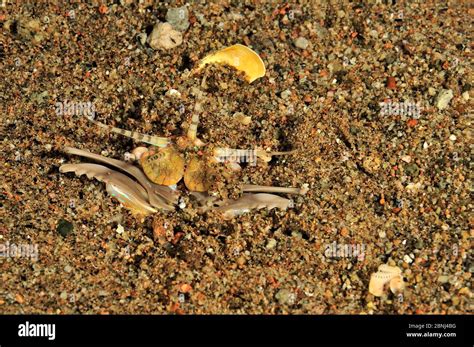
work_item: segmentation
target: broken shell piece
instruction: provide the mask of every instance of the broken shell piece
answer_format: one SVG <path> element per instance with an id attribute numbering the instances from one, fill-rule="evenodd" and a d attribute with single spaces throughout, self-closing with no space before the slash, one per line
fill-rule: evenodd
<path id="1" fill-rule="evenodd" d="M 222 49 L 214 53 L 209 55 L 202 59 L 198 67 L 198 71 L 206 65 L 210 63 L 217 63 L 229 65 L 245 73 L 247 81 L 251 83 L 255 80 L 265 75 L 266 71 L 264 63 L 258 54 L 250 48 L 240 44 L 235 44 L 235 45 Z"/>
<path id="2" fill-rule="evenodd" d="M 397 294 L 404 290 L 404 283 L 401 274 L 401 270 L 397 267 L 390 266 L 386 264 L 379 265 L 378 272 L 372 274 L 369 284 L 369 292 L 375 296 L 379 297 L 382 296 L 385 290 L 385 286 L 389 283 L 392 293 Z"/>
<path id="3" fill-rule="evenodd" d="M 381 272 L 393 274 L 401 275 L 402 272 L 400 268 L 395 266 L 391 266 L 387 264 L 382 264 L 378 267 L 378 271 Z"/>
<path id="4" fill-rule="evenodd" d="M 154 27 L 152 32 L 148 38 L 148 42 L 151 48 L 156 49 L 162 48 L 166 50 L 174 48 L 182 44 L 183 41 L 181 32 L 174 30 L 170 23 L 157 23 Z"/>
<path id="5" fill-rule="evenodd" d="M 125 207 L 129 209 L 135 214 L 146 215 L 157 212 L 146 200 L 146 190 L 137 183 L 127 176 L 104 166 L 96 164 L 85 164 L 65 164 L 60 167 L 60 172 L 73 172 L 79 176 L 86 174 L 89 179 L 94 178 L 105 183 L 107 191 L 110 195 L 120 201 Z"/>
<path id="6" fill-rule="evenodd" d="M 251 116 L 247 116 L 241 112 L 235 112 L 233 116 L 237 121 L 243 125 L 249 125 L 251 122 Z"/>

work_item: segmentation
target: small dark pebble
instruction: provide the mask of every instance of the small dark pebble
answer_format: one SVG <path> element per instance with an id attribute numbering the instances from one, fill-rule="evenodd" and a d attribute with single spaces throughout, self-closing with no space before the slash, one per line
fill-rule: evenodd
<path id="1" fill-rule="evenodd" d="M 422 239 L 418 239 L 415 243 L 415 248 L 418 249 L 422 249 L 424 247 L 424 243 Z"/>
<path id="2" fill-rule="evenodd" d="M 405 166 L 405 170 L 408 175 L 412 177 L 417 177 L 419 174 L 419 168 L 416 163 L 415 165 L 414 163 Z"/>
<path id="3" fill-rule="evenodd" d="M 57 226 L 57 232 L 64 237 L 65 237 L 71 233 L 73 233 L 72 232 L 74 228 L 72 223 L 66 220 L 62 219 L 60 219 Z"/>
<path id="4" fill-rule="evenodd" d="M 403 200 L 398 198 L 395 198 L 394 201 L 394 206 L 397 208 L 401 208 L 399 209 L 403 208 Z"/>

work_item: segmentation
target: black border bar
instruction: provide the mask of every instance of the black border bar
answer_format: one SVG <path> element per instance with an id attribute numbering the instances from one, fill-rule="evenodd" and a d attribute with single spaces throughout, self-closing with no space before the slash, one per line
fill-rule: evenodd
<path id="1" fill-rule="evenodd" d="M 81 344 L 160 344 L 221 344 L 242 343 L 275 344 L 280 343 L 293 345 L 307 343 L 313 344 L 386 345 L 445 345 L 450 346 L 471 345 L 474 341 L 472 332 L 474 327 L 472 315 L 443 316 L 437 315 L 409 316 L 361 315 L 335 315 L 315 316 L 307 315 L 289 316 L 243 315 L 239 316 L 223 315 L 219 316 L 207 315 L 202 316 L 188 315 L 154 315 L 150 316 L 138 315 L 0 315 L 0 343 L 2 347 L 14 344 L 40 345 Z M 46 337 L 18 337 L 19 325 L 27 322 L 37 324 L 55 324 L 55 338 L 52 342 Z M 456 333 L 456 337 L 434 337 L 434 333 Z M 406 333 L 422 333 L 427 335 L 418 337 L 408 337 Z"/>

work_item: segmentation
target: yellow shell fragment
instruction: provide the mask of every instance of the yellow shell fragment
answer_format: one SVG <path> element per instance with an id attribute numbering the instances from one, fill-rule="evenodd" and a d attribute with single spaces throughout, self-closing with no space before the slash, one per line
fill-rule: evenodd
<path id="1" fill-rule="evenodd" d="M 395 294 L 402 292 L 404 288 L 404 283 L 401 274 L 400 268 L 383 264 L 379 266 L 379 267 L 377 272 L 372 274 L 370 279 L 369 286 L 369 292 L 375 296 L 379 297 L 383 295 L 385 287 L 389 282 L 391 291 Z"/>
<path id="2" fill-rule="evenodd" d="M 251 49 L 241 44 L 235 44 L 235 45 L 222 49 L 214 53 L 209 55 L 202 59 L 199 65 L 198 70 L 210 63 L 216 63 L 225 64 L 233 67 L 240 71 L 242 71 L 246 74 L 246 78 L 249 83 L 251 83 L 255 80 L 265 75 L 266 71 L 265 65 L 259 55 Z"/>
<path id="3" fill-rule="evenodd" d="M 184 181 L 186 186 L 190 191 L 201 192 L 205 192 L 209 190 L 210 184 L 208 176 L 208 166 L 205 160 L 197 156 L 192 156 L 187 165 L 184 175 Z"/>
<path id="4" fill-rule="evenodd" d="M 390 284 L 390 290 L 393 292 L 391 293 L 397 294 L 403 292 L 405 284 L 401 276 L 397 276 L 390 280 L 389 286 Z"/>
<path id="5" fill-rule="evenodd" d="M 168 146 L 170 147 L 161 148 L 155 153 L 145 153 L 141 158 L 141 164 L 144 172 L 149 179 L 153 182 L 160 185 L 165 185 L 167 186 L 176 184 L 183 176 L 184 170 L 184 158 L 174 147 Z"/>

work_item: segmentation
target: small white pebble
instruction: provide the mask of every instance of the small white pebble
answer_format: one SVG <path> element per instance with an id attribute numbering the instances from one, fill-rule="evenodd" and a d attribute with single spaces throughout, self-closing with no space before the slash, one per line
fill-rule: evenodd
<path id="1" fill-rule="evenodd" d="M 436 100 L 436 105 L 439 110 L 443 110 L 447 108 L 450 102 L 453 97 L 453 93 L 452 90 L 443 89 L 441 90 L 440 90 Z"/>
<path id="2" fill-rule="evenodd" d="M 379 231 L 379 237 L 381 238 L 385 238 L 386 236 L 386 235 L 385 231 L 381 231 L 380 233 Z"/>
<path id="3" fill-rule="evenodd" d="M 181 97 L 181 93 L 178 90 L 174 89 L 169 89 L 166 94 L 168 96 L 175 97 L 179 97 L 177 98 Z"/>
<path id="4" fill-rule="evenodd" d="M 426 150 L 429 146 L 430 145 L 426 142 L 424 142 L 423 146 L 423 150 L 424 148 Z"/>
<path id="5" fill-rule="evenodd" d="M 291 96 L 291 92 L 290 90 L 286 90 L 281 93 L 281 98 L 286 100 L 287 99 Z"/>
<path id="6" fill-rule="evenodd" d="M 186 202 L 185 204 L 184 200 L 180 199 L 178 206 L 180 209 L 184 209 L 186 206 Z"/>
<path id="7" fill-rule="evenodd" d="M 298 48 L 303 49 L 303 50 L 308 48 L 309 44 L 309 42 L 306 38 L 302 37 L 298 37 L 295 41 L 294 39 L 294 45 Z"/>
<path id="8" fill-rule="evenodd" d="M 275 239 L 272 238 L 267 242 L 266 249 L 269 250 L 273 248 L 277 245 L 277 241 Z"/>
<path id="9" fill-rule="evenodd" d="M 124 160 L 127 162 L 134 161 L 135 159 L 135 155 L 131 153 L 127 152 L 124 155 Z"/>
<path id="10" fill-rule="evenodd" d="M 120 224 L 119 223 L 116 230 L 118 234 L 122 234 L 124 231 L 124 227 Z"/>
<path id="11" fill-rule="evenodd" d="M 131 154 L 133 155 L 133 160 L 138 160 L 142 157 L 141 156 L 145 154 L 148 150 L 146 147 L 141 146 L 134 149 Z"/>
<path id="12" fill-rule="evenodd" d="M 410 163 L 411 161 L 411 156 L 407 155 L 405 155 L 401 157 L 401 160 L 407 163 Z"/>
<path id="13" fill-rule="evenodd" d="M 404 257 L 404 261 L 409 264 L 413 262 L 413 260 L 409 255 L 405 255 Z"/>
<path id="14" fill-rule="evenodd" d="M 456 142 L 457 137 L 453 134 L 451 135 L 450 135 L 449 139 L 454 142 L 455 140 Z"/>
<path id="15" fill-rule="evenodd" d="M 301 188 L 300 190 L 300 194 L 303 195 L 305 195 L 309 190 L 309 185 L 308 183 L 304 183 Z"/>
<path id="16" fill-rule="evenodd" d="M 465 101 L 468 101 L 470 97 L 469 92 L 470 91 L 465 91 L 462 95 L 462 96 Z"/>
<path id="17" fill-rule="evenodd" d="M 296 299 L 296 294 L 292 293 L 290 295 L 289 293 L 288 300 L 288 304 L 293 305 L 295 303 Z M 350 287 L 350 286 L 351 285 L 347 286 Z M 349 287 L 348 289 L 350 289 Z"/>
<path id="18" fill-rule="evenodd" d="M 251 116 L 247 116 L 243 113 L 241 112 L 237 112 L 233 114 L 233 117 L 239 122 L 244 125 L 249 125 L 251 121 Z"/>

